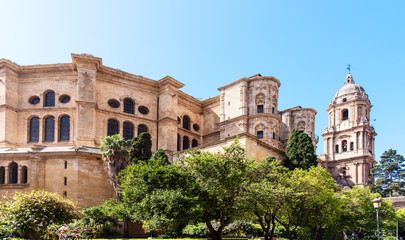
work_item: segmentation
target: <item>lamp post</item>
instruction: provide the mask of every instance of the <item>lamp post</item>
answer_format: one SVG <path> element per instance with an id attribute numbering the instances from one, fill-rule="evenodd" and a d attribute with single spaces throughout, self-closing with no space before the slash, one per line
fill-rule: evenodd
<path id="1" fill-rule="evenodd" d="M 379 230 L 379 215 L 378 215 L 380 207 L 381 207 L 382 199 L 375 198 L 372 202 L 374 206 L 374 207 L 376 210 L 377 226 L 377 238 L 378 240 L 380 239 Z"/>

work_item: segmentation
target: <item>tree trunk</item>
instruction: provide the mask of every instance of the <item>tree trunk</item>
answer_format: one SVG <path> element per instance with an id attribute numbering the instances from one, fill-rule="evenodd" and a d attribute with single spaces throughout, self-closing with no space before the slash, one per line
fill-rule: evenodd
<path id="1" fill-rule="evenodd" d="M 208 227 L 209 231 L 209 234 L 212 240 L 222 240 L 222 229 L 220 226 L 218 231 L 217 231 L 214 229 L 209 219 L 204 219 L 207 227 Z"/>
<path id="2" fill-rule="evenodd" d="M 125 238 L 129 238 L 129 232 L 128 225 L 129 225 L 128 221 L 124 221 L 123 226 L 124 224 L 124 230 L 123 228 L 124 232 L 124 236 Z"/>

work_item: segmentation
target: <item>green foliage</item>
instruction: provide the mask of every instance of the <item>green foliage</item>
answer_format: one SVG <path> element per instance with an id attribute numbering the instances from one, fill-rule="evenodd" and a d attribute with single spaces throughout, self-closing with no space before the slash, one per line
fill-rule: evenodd
<path id="1" fill-rule="evenodd" d="M 317 158 L 314 149 L 313 143 L 311 138 L 307 134 L 296 129 L 292 129 L 288 142 L 286 150 L 286 159 L 283 164 L 288 168 L 292 170 L 296 168 L 304 169 L 308 169 L 313 166 L 317 166 Z"/>
<path id="2" fill-rule="evenodd" d="M 169 159 L 169 157 L 168 157 L 163 149 L 159 149 L 154 153 L 153 158 L 154 160 L 162 162 L 159 164 L 164 165 L 170 164 Z"/>
<path id="3" fill-rule="evenodd" d="M 257 236 L 262 233 L 261 228 L 260 226 L 256 225 L 251 222 L 240 221 L 238 220 L 239 221 L 235 221 L 228 225 L 224 228 L 224 235 L 232 237 L 246 237 Z"/>
<path id="4" fill-rule="evenodd" d="M 206 237 L 208 236 L 209 232 L 207 228 L 205 223 L 201 222 L 200 222 L 196 224 L 190 224 L 185 227 L 182 231 L 183 234 L 188 237 L 196 238 L 201 237 L 201 238 Z"/>
<path id="5" fill-rule="evenodd" d="M 152 157 L 152 153 L 151 149 L 152 145 L 151 136 L 148 132 L 142 132 L 138 137 L 134 137 L 132 140 L 131 144 L 132 146 L 130 150 L 129 157 L 131 163 L 136 163 L 140 160 L 146 161 L 150 159 Z"/>
<path id="6" fill-rule="evenodd" d="M 246 158 L 245 151 L 237 140 L 228 147 L 224 147 L 222 152 L 215 153 L 203 152 L 196 150 L 191 153 L 180 161 L 184 172 L 188 175 L 192 177 L 193 181 L 198 185 L 199 192 L 194 193 L 200 211 L 200 215 L 196 215 L 197 220 L 203 220 L 209 229 L 211 238 L 218 239 L 222 239 L 222 231 L 232 217 L 237 214 L 237 207 L 242 199 L 238 197 L 244 192 L 243 183 L 250 180 L 254 162 Z M 216 219 L 220 222 L 217 230 L 212 226 L 211 221 Z"/>
<path id="7" fill-rule="evenodd" d="M 376 227 L 376 212 L 371 201 L 377 197 L 380 198 L 379 193 L 372 193 L 368 187 L 353 187 L 352 189 L 343 191 L 340 196 L 343 202 L 342 215 L 339 222 L 340 227 L 345 233 L 350 234 L 355 233 L 358 237 L 363 238 L 370 237 L 374 235 Z M 383 200 L 382 205 L 379 211 L 380 223 L 380 231 L 386 235 L 393 235 L 393 231 L 395 228 L 396 221 L 395 210 L 390 201 Z"/>
<path id="8" fill-rule="evenodd" d="M 313 167 L 308 170 L 304 170 L 298 168 L 291 172 L 289 177 L 284 182 L 281 190 L 282 197 L 280 210 L 280 214 L 276 217 L 276 221 L 284 227 L 289 238 L 295 239 L 303 235 L 310 235 L 310 239 L 317 239 L 323 230 L 338 220 L 341 214 L 340 210 L 342 203 L 336 191 L 337 187 L 336 183 L 332 177 L 322 167 Z"/>
<path id="9" fill-rule="evenodd" d="M 130 165 L 120 174 L 121 178 L 121 190 L 123 197 L 123 202 L 121 206 L 121 212 L 125 211 L 131 219 L 135 221 L 142 220 L 146 228 L 150 230 L 161 229 L 166 229 L 179 224 L 187 223 L 190 218 L 195 215 L 194 210 L 196 207 L 194 194 L 198 194 L 190 175 L 181 170 L 177 165 L 170 164 L 166 165 L 160 160 L 152 159 L 146 162 L 142 161 Z"/>
<path id="10" fill-rule="evenodd" d="M 127 149 L 128 145 L 128 141 L 122 138 L 118 135 L 108 136 L 102 139 L 100 149 L 103 153 L 103 158 L 105 162 L 106 170 L 109 180 L 113 186 L 115 193 L 118 198 L 122 198 L 121 197 L 118 191 L 119 178 L 118 177 L 119 172 L 125 168 L 128 164 L 128 157 L 129 157 Z"/>
<path id="11" fill-rule="evenodd" d="M 403 156 L 398 154 L 396 150 L 390 149 L 383 153 L 379 162 L 372 170 L 373 175 L 375 179 L 373 190 L 379 193 L 384 197 L 400 196 L 405 194 L 405 161 Z"/>
<path id="12" fill-rule="evenodd" d="M 114 228 L 119 226 L 117 219 L 104 215 L 102 207 L 98 206 L 99 207 L 94 207 L 84 208 L 82 211 L 84 217 L 72 223 L 60 225 L 61 224 L 56 224 L 49 226 L 47 230 L 47 234 L 48 238 L 59 239 L 76 239 L 74 238 L 81 239 L 88 238 L 105 237 L 109 235 L 114 232 Z"/>
<path id="13" fill-rule="evenodd" d="M 246 190 L 246 193 L 243 197 L 243 201 L 241 201 L 240 212 L 241 218 L 248 219 L 258 222 L 262 229 L 265 239 L 273 239 L 276 225 L 275 218 L 278 214 L 283 203 L 283 198 L 284 188 L 283 184 L 286 180 L 288 171 L 285 167 L 281 166 L 279 162 L 273 157 L 270 157 L 255 164 L 249 181 L 244 182 L 243 185 Z"/>
<path id="14" fill-rule="evenodd" d="M 8 199 L 3 198 L 0 204 L 0 225 L 8 234 L 12 233 L 18 236 L 32 239 L 44 235 L 47 227 L 53 224 L 60 224 L 67 223 L 78 217 L 75 205 L 71 201 L 66 199 L 55 193 L 49 193 L 42 191 L 32 191 L 28 193 L 17 192 L 13 197 Z"/>

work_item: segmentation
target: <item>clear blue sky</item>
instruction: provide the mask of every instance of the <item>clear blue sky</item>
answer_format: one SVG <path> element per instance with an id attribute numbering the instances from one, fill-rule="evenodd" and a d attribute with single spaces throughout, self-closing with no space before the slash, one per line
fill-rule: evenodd
<path id="1" fill-rule="evenodd" d="M 401 154 L 405 155 L 404 97 L 405 81 L 405 1 L 352 1 L 347 0 L 331 1 L 217 1 L 168 1 L 85 1 L 15 1 L 1 0 L 0 5 L 0 58 L 6 58 L 23 65 L 71 62 L 71 53 L 89 53 L 102 58 L 104 65 L 158 80 L 168 74 L 186 85 L 182 90 L 198 99 L 219 95 L 217 88 L 240 78 L 260 73 L 278 78 L 281 82 L 279 105 L 280 110 L 299 105 L 316 109 L 318 113 L 316 119 L 316 134 L 320 136 L 328 121 L 326 109 L 336 91 L 343 86 L 347 72 L 346 65 L 351 63 L 354 81 L 364 87 L 374 106 L 371 113 L 376 132 L 376 159 L 388 148 L 397 149 Z M 323 153 L 323 142 L 319 141 L 317 154 Z"/>

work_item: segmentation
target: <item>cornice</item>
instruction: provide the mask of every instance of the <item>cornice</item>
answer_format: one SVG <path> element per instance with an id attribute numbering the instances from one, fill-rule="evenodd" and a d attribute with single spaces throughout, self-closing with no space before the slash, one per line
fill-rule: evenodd
<path id="1" fill-rule="evenodd" d="M 71 55 L 73 63 L 76 69 L 77 69 L 78 66 L 82 64 L 88 64 L 95 65 L 97 70 L 98 69 L 102 66 L 102 59 L 94 56 L 90 54 L 85 54 L 85 53 L 78 55 L 80 54 L 76 54 L 72 53 Z"/>
<path id="2" fill-rule="evenodd" d="M 175 87 L 177 89 L 181 88 L 185 86 L 184 84 L 169 76 L 166 76 L 162 78 L 163 79 L 158 80 L 159 87 L 161 88 L 165 86 L 166 85 L 171 85 Z"/>
<path id="3" fill-rule="evenodd" d="M 269 80 L 273 81 L 277 83 L 278 89 L 281 85 L 281 83 L 277 78 L 270 76 L 254 76 L 256 77 L 246 78 L 248 77 L 243 77 L 235 81 L 223 86 L 218 88 L 219 92 L 220 91 L 224 89 L 237 84 L 244 81 L 247 82 L 252 82 L 256 81 Z"/>
<path id="4" fill-rule="evenodd" d="M 20 66 L 18 64 L 7 59 L 2 58 L 1 60 L 0 58 L 0 69 L 6 67 L 18 73 L 20 70 Z"/>
<path id="5" fill-rule="evenodd" d="M 316 116 L 317 112 L 315 109 L 311 108 L 302 108 L 301 106 L 297 106 L 292 108 L 291 108 L 280 111 L 278 112 L 282 114 L 286 112 L 302 111 L 311 111 L 315 113 Z"/>
<path id="6" fill-rule="evenodd" d="M 217 96 L 209 98 L 202 100 L 202 107 L 205 108 L 210 106 L 211 105 L 215 104 L 219 105 L 220 103 L 220 95 L 217 95 Z"/>
<path id="7" fill-rule="evenodd" d="M 25 74 L 40 73 L 44 73 L 63 72 L 74 72 L 74 65 L 71 63 L 59 63 L 55 64 L 45 64 L 31 65 L 21 66 L 20 74 Z"/>
<path id="8" fill-rule="evenodd" d="M 99 70 L 98 72 L 102 74 L 106 74 L 102 77 L 106 78 L 109 75 L 113 77 L 117 77 L 120 79 L 124 80 L 129 81 L 143 85 L 149 85 L 147 86 L 154 88 L 156 91 L 159 86 L 157 81 L 138 75 L 133 74 L 117 69 L 111 68 L 106 66 L 102 66 Z M 117 82 L 116 80 L 112 79 L 106 79 L 104 80 L 110 81 Z M 97 78 L 99 77 L 98 75 Z"/>

